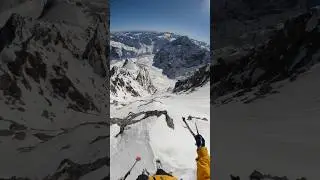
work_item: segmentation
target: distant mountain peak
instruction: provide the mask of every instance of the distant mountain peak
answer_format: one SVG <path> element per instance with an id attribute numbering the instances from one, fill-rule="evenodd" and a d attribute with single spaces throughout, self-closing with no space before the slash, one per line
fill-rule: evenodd
<path id="1" fill-rule="evenodd" d="M 115 31 L 117 32 L 112 32 L 110 36 L 111 40 L 110 52 L 110 56 L 112 60 L 130 58 L 132 58 L 143 55 L 155 54 L 163 47 L 167 44 L 174 41 L 178 44 L 192 45 L 193 43 L 208 49 L 209 51 L 209 45 L 204 42 L 198 41 L 185 36 L 170 32 L 145 31 Z"/>
<path id="2" fill-rule="evenodd" d="M 174 79 L 177 78 L 188 76 L 193 73 L 196 69 L 210 62 L 209 49 L 197 41 L 193 40 L 186 36 L 181 36 L 173 41 L 165 45 L 155 54 L 154 59 L 153 65 L 158 68 L 163 69 L 163 73 L 169 77 Z"/>

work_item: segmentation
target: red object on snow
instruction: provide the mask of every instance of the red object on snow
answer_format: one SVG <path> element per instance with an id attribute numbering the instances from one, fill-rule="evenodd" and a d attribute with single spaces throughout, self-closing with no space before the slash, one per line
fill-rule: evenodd
<path id="1" fill-rule="evenodd" d="M 140 155 L 139 157 L 138 155 L 136 158 L 136 161 L 140 161 L 141 159 Z"/>

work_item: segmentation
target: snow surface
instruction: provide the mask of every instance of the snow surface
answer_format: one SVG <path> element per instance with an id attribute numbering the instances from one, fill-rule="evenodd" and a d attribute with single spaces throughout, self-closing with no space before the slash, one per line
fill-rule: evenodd
<path id="1" fill-rule="evenodd" d="M 294 82 L 281 82 L 282 88 L 278 89 L 281 92 L 249 104 L 235 103 L 231 103 L 218 107 L 211 106 L 212 119 L 214 119 L 214 125 L 211 130 L 213 135 L 214 151 L 214 163 L 218 165 L 214 169 L 213 179 L 228 180 L 230 174 L 238 175 L 242 179 L 246 179 L 252 172 L 255 169 L 261 172 L 279 176 L 286 176 L 290 179 L 296 179 L 300 177 L 305 177 L 309 180 L 319 180 L 320 155 L 318 155 L 320 150 L 319 140 L 320 134 L 319 128 L 320 124 L 319 118 L 320 114 L 320 98 L 319 94 L 320 88 L 319 80 L 320 72 L 320 66 L 316 65 L 309 71 L 301 76 Z"/>
<path id="2" fill-rule="evenodd" d="M 110 133 L 111 169 L 111 179 L 118 179 L 124 176 L 133 163 L 136 156 L 141 156 L 142 160 L 136 166 L 128 177 L 129 180 L 136 179 L 145 167 L 151 173 L 155 173 L 155 160 L 160 159 L 165 170 L 180 178 L 186 180 L 190 179 L 194 180 L 196 171 L 196 149 L 195 142 L 192 136 L 184 126 L 182 116 L 186 117 L 190 115 L 192 116 L 210 119 L 210 87 L 209 83 L 203 87 L 198 89 L 194 92 L 189 94 L 173 94 L 166 89 L 174 87 L 174 81 L 169 79 L 161 73 L 161 70 L 152 66 L 153 55 L 146 56 L 135 58 L 135 62 L 148 68 L 152 81 L 159 91 L 155 94 L 141 97 L 128 99 L 122 102 L 122 106 L 111 104 L 110 116 L 120 118 L 126 117 L 131 112 L 136 113 L 151 110 L 166 110 L 174 122 L 174 129 L 169 128 L 166 123 L 164 116 L 147 118 L 135 124 L 129 126 L 124 133 L 116 138 L 115 136 L 121 128 L 117 125 L 111 126 Z M 206 140 L 206 146 L 210 149 L 210 121 L 197 120 L 199 132 L 203 135 Z M 188 124 L 195 130 L 194 124 L 195 120 L 191 120 Z M 113 65 L 119 65 L 119 62 L 113 63 Z"/>

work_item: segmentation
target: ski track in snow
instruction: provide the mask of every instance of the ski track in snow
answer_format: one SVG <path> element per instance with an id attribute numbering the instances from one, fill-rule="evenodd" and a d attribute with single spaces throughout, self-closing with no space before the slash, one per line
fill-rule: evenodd
<path id="1" fill-rule="evenodd" d="M 129 126 L 129 129 L 126 129 L 123 134 L 115 138 L 120 129 L 118 125 L 112 125 L 110 130 L 111 164 L 111 179 L 118 179 L 124 176 L 134 162 L 135 157 L 139 155 L 142 159 L 131 172 L 128 179 L 136 179 L 145 167 L 152 175 L 156 171 L 155 164 L 155 159 L 160 159 L 166 171 L 171 172 L 176 176 L 185 180 L 191 179 L 195 180 L 196 166 L 196 149 L 195 142 L 192 136 L 184 126 L 182 116 L 186 117 L 190 115 L 198 117 L 210 119 L 210 87 L 209 83 L 203 87 L 192 93 L 188 94 L 182 94 L 176 95 L 166 90 L 174 85 L 174 81 L 168 79 L 163 75 L 160 70 L 152 66 L 153 55 L 149 55 L 138 58 L 130 59 L 136 62 L 144 65 L 148 68 L 153 83 L 159 90 L 157 94 L 138 98 L 133 98 L 128 101 L 124 102 L 126 105 L 119 107 L 111 104 L 111 117 L 126 117 L 130 112 L 134 113 L 151 110 L 167 110 L 169 116 L 174 120 L 174 130 L 168 127 L 165 120 L 165 116 L 155 117 L 148 118 L 138 123 Z M 197 120 L 199 132 L 203 135 L 206 140 L 206 146 L 210 149 L 210 121 Z M 188 122 L 195 131 L 194 120 Z M 118 65 L 122 62 L 112 62 L 112 65 Z"/>

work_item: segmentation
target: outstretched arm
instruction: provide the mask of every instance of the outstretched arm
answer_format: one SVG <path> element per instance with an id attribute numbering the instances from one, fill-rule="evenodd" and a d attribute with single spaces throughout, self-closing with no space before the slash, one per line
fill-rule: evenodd
<path id="1" fill-rule="evenodd" d="M 196 144 L 198 148 L 197 151 L 198 156 L 197 161 L 197 180 L 210 180 L 210 159 L 207 148 L 205 146 L 205 141 L 203 137 L 199 134 L 195 136 Z"/>
<path id="2" fill-rule="evenodd" d="M 210 180 L 210 159 L 207 148 L 205 147 L 200 147 L 197 151 L 198 156 L 197 161 L 197 180 Z"/>

